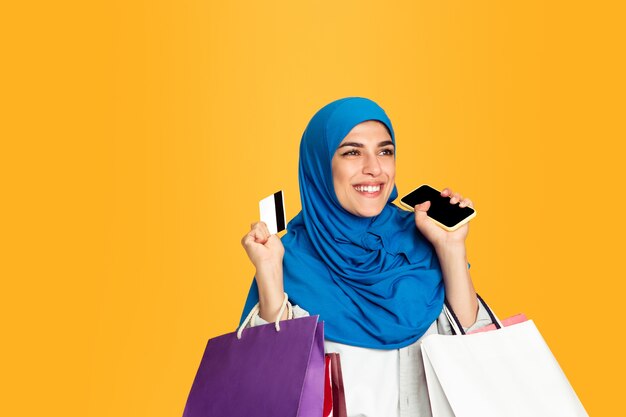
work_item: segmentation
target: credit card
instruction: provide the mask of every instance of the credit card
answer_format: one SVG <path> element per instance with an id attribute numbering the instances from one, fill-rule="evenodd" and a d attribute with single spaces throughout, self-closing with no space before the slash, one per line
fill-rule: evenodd
<path id="1" fill-rule="evenodd" d="M 281 190 L 261 200 L 259 204 L 260 214 L 260 220 L 266 223 L 271 234 L 276 234 L 281 231 L 285 230 L 286 224 L 286 220 L 284 206 L 284 198 L 282 190 Z"/>

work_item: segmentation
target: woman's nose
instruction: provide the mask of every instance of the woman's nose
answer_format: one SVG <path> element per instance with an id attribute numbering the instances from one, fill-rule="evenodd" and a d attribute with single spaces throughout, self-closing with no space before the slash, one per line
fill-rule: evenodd
<path id="1" fill-rule="evenodd" d="M 379 174 L 382 172 L 380 162 L 375 155 L 367 155 L 364 159 L 363 174 L 369 174 L 375 176 L 381 175 Z"/>

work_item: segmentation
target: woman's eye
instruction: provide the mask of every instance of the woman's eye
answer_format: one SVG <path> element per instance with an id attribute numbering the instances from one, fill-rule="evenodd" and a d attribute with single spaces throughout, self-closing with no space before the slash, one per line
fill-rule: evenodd
<path id="1" fill-rule="evenodd" d="M 360 150 L 356 149 L 352 149 L 350 150 L 345 152 L 340 155 L 345 156 L 357 156 L 361 155 L 361 154 Z M 383 149 L 379 151 L 379 155 L 383 155 L 387 156 L 394 155 L 394 150 L 391 148 L 386 148 L 388 149 Z"/>

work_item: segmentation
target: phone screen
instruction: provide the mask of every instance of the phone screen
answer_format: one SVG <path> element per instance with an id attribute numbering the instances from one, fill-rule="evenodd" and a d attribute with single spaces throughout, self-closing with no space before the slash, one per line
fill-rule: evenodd
<path id="1" fill-rule="evenodd" d="M 428 216 L 441 223 L 446 226 L 451 228 L 468 217 L 474 214 L 475 210 L 470 207 L 460 207 L 459 203 L 455 204 L 450 204 L 450 197 L 445 197 L 441 196 L 439 191 L 427 185 L 423 185 L 402 198 L 401 202 L 412 208 L 426 201 L 430 201 L 431 205 L 427 212 Z"/>

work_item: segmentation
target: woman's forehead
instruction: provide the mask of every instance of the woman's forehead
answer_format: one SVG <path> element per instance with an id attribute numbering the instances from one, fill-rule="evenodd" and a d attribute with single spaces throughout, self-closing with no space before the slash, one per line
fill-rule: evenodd
<path id="1" fill-rule="evenodd" d="M 355 125 L 347 135 L 343 138 L 341 142 L 356 140 L 358 139 L 372 141 L 388 141 L 392 139 L 385 124 L 376 120 L 368 120 Z"/>

